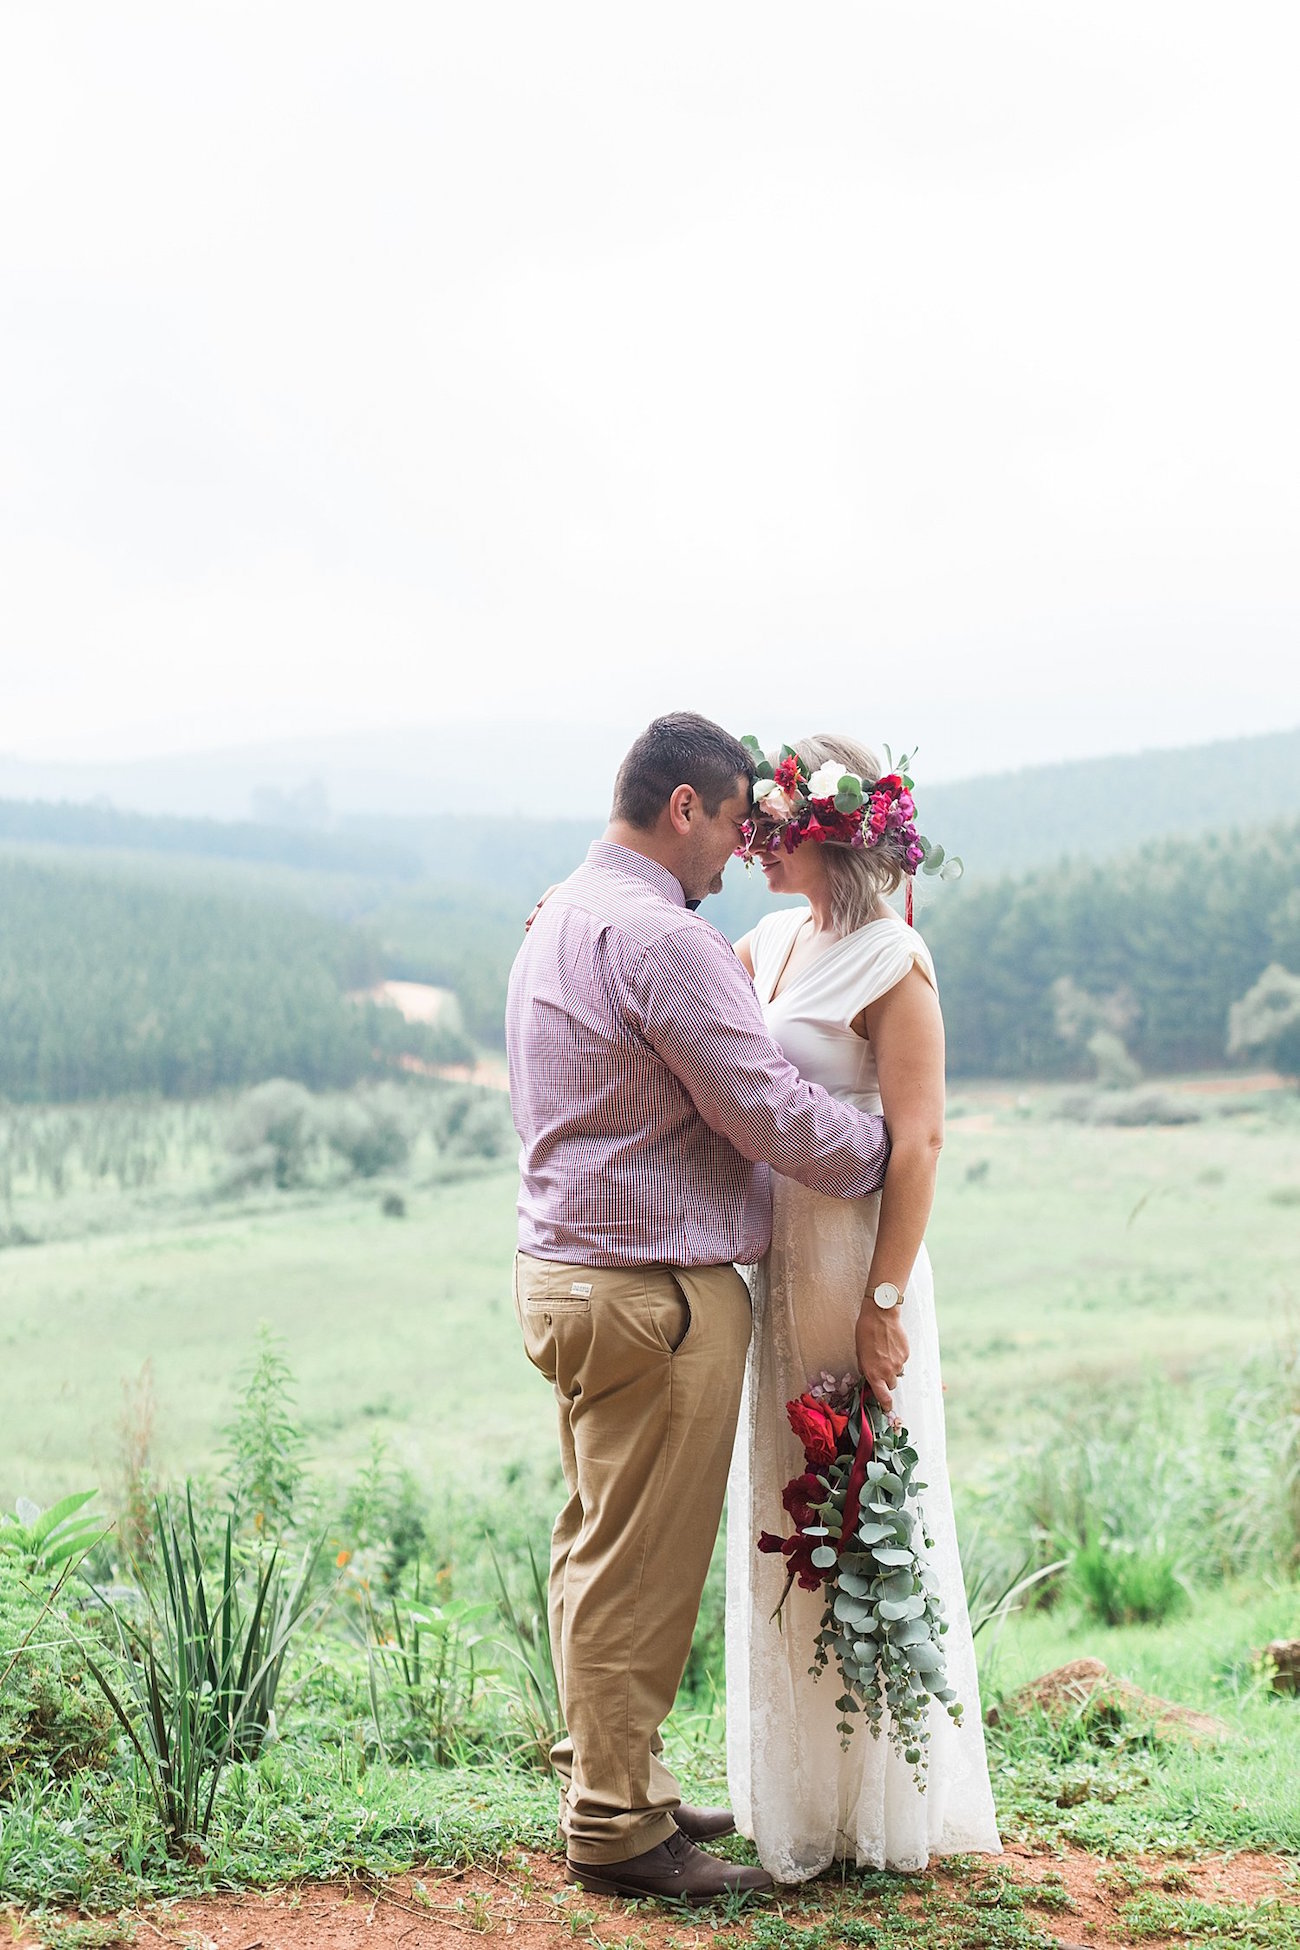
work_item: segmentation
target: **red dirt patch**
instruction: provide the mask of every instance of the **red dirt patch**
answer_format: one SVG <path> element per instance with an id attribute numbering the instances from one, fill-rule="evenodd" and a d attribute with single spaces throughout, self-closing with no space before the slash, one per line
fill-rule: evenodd
<path id="1" fill-rule="evenodd" d="M 723 1923 L 709 1911 L 696 1916 L 626 1905 L 567 1886 L 554 1858 L 522 1855 L 507 1869 L 485 1867 L 347 1884 L 308 1884 L 267 1894 L 207 1897 L 144 1908 L 130 1918 L 137 1950 L 163 1944 L 170 1950 L 432 1950 L 464 1950 L 467 1939 L 508 1938 L 514 1950 L 562 1950 L 565 1944 L 601 1942 L 642 1950 L 708 1950 L 721 1928 L 742 1944 L 748 1934 L 744 1921 Z M 1028 1904 L 1034 1920 L 1050 1938 L 1126 1947 L 1122 1908 L 1140 1888 L 1215 1903 L 1300 1902 L 1283 1859 L 1253 1852 L 1191 1859 L 1141 1858 L 1112 1863 L 1079 1850 L 1010 1844 L 1000 1865 L 1020 1887 L 1045 1883 L 1045 1902 Z M 938 1866 L 927 1878 L 957 1894 L 970 1873 Z M 13 1940 L 14 1950 L 38 1950 L 39 1928 L 29 1922 Z M 811 1902 L 789 1918 L 796 1928 L 817 1921 Z M 1147 1938 L 1141 1950 L 1161 1950 L 1182 1940 Z M 866 1892 L 856 1913 L 869 1920 L 876 1903 Z M 1062 1886 L 1074 1907 L 1062 1907 Z"/>

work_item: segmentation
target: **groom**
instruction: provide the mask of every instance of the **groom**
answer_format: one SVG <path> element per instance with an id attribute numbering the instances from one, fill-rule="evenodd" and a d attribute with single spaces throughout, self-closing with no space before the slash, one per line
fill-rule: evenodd
<path id="1" fill-rule="evenodd" d="M 600 1893 L 704 1900 L 728 1890 L 770 1888 L 766 1873 L 721 1860 L 694 1845 L 734 1826 L 727 1811 L 684 1808 L 658 1738 L 683 1674 L 724 1498 L 751 1324 L 748 1292 L 734 1264 L 760 1260 L 770 1238 L 769 1166 L 825 1194 L 859 1198 L 881 1187 L 888 1150 L 884 1126 L 801 1079 L 767 1034 L 750 979 L 722 935 L 691 910 L 720 883 L 751 809 L 752 760 L 742 744 L 707 719 L 682 712 L 652 722 L 622 761 L 608 830 L 537 915 L 512 969 L 507 1010 L 511 1103 L 522 1146 L 515 1304 L 529 1358 L 554 1385 L 568 1499 L 554 1527 L 550 1581 L 551 1639 L 568 1734 L 551 1753 L 564 1790 L 563 1821 L 571 1878 Z"/>

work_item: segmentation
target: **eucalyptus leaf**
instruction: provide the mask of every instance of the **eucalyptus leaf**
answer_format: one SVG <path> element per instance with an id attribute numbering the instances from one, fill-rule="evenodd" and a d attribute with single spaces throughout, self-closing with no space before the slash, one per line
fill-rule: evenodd
<path id="1" fill-rule="evenodd" d="M 919 1618 L 907 1618 L 900 1621 L 894 1626 L 889 1635 L 891 1644 L 904 1648 L 928 1642 L 930 1637 L 929 1629 L 925 1621 Z"/>
<path id="2" fill-rule="evenodd" d="M 811 1555 L 811 1561 L 814 1567 L 821 1569 L 829 1569 L 837 1562 L 837 1553 L 834 1548 L 827 1545 L 823 1545 L 814 1549 Z"/>

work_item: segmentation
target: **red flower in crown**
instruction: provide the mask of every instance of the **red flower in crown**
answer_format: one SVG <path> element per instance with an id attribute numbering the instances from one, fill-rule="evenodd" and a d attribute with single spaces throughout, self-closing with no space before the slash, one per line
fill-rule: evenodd
<path id="1" fill-rule="evenodd" d="M 787 793 L 797 790 L 801 782 L 801 767 L 797 756 L 791 755 L 780 762 L 774 769 L 773 776 L 778 786 Z"/>

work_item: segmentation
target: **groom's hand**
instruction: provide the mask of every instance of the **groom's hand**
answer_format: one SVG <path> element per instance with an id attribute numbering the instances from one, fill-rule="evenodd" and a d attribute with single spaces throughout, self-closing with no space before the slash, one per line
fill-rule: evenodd
<path id="1" fill-rule="evenodd" d="M 856 1348 L 859 1367 L 883 1413 L 890 1415 L 893 1407 L 893 1391 L 908 1359 L 910 1349 L 908 1339 L 898 1319 L 901 1308 L 881 1309 L 868 1296 L 860 1309 L 856 1331 Z"/>

